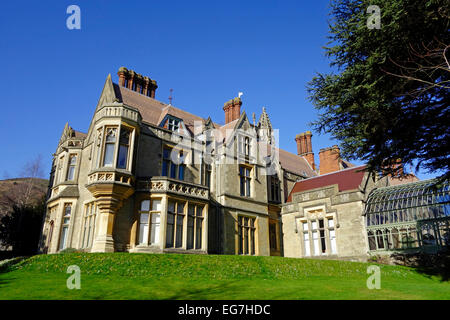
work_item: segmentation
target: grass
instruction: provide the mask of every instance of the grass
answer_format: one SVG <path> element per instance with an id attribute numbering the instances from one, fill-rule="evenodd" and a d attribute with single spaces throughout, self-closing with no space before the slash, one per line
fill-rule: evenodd
<path id="1" fill-rule="evenodd" d="M 0 299 L 194 299 L 284 299 L 450 299 L 450 283 L 433 276 L 428 276 L 408 267 L 380 265 L 381 273 L 381 289 L 369 290 L 366 285 L 368 276 L 367 267 L 372 264 L 341 261 L 285 258 L 275 257 L 252 257 L 216 255 L 142 254 L 115 253 L 105 254 L 66 253 L 68 254 L 42 255 L 32 257 L 0 270 Z M 69 276 L 66 272 L 69 265 L 78 265 L 81 271 L 81 290 L 69 290 L 65 284 Z"/>

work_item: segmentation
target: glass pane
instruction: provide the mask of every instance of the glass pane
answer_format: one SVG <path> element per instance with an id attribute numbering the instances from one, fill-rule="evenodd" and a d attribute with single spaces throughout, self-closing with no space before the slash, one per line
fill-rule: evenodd
<path id="1" fill-rule="evenodd" d="M 152 211 L 161 211 L 161 200 L 159 199 L 155 199 L 157 200 L 153 200 L 152 205 Z"/>
<path id="2" fill-rule="evenodd" d="M 60 242 L 60 250 L 64 249 L 66 246 L 67 237 L 68 233 L 67 230 L 68 232 L 68 226 L 67 228 L 66 226 L 62 228 L 62 230 Z"/>
<path id="3" fill-rule="evenodd" d="M 337 253 L 336 244 L 335 230 L 330 230 L 330 238 L 331 248 L 331 252 L 332 254 L 336 254 Z"/>
<path id="4" fill-rule="evenodd" d="M 180 247 L 182 246 L 183 232 L 183 216 L 177 216 L 176 235 L 176 247 Z"/>
<path id="5" fill-rule="evenodd" d="M 317 229 L 317 221 L 313 221 L 311 222 L 312 228 L 313 230 Z"/>
<path id="6" fill-rule="evenodd" d="M 313 231 L 312 235 L 313 237 L 314 253 L 314 255 L 319 255 L 320 251 L 319 253 L 319 236 L 317 231 Z"/>
<path id="7" fill-rule="evenodd" d="M 202 219 L 197 219 L 196 224 L 196 241 L 195 248 L 197 249 L 201 249 L 202 245 Z"/>
<path id="8" fill-rule="evenodd" d="M 306 222 L 304 222 L 302 223 L 303 227 L 303 231 L 308 231 L 309 230 L 308 227 L 308 223 Z"/>
<path id="9" fill-rule="evenodd" d="M 203 217 L 203 210 L 204 206 L 197 206 L 196 215 L 197 216 L 201 217 L 202 215 Z"/>
<path id="10" fill-rule="evenodd" d="M 71 181 L 71 180 L 75 179 L 74 178 L 75 167 L 74 166 L 70 166 L 69 168 L 67 180 Z"/>
<path id="11" fill-rule="evenodd" d="M 178 179 L 180 180 L 184 180 L 184 169 L 185 169 L 184 165 L 180 165 L 179 168 L 179 174 Z"/>
<path id="12" fill-rule="evenodd" d="M 149 214 L 147 213 L 142 213 L 140 216 L 140 223 L 143 224 L 147 224 L 148 222 Z"/>
<path id="13" fill-rule="evenodd" d="M 328 227 L 330 228 L 334 227 L 334 220 L 331 218 L 329 218 L 328 221 Z"/>
<path id="14" fill-rule="evenodd" d="M 117 167 L 122 169 L 126 169 L 127 167 L 128 148 L 128 146 L 122 145 L 120 145 L 119 149 L 118 162 Z"/>
<path id="15" fill-rule="evenodd" d="M 185 204 L 184 202 L 179 202 L 177 206 L 177 213 L 182 213 L 184 212 L 184 208 Z"/>
<path id="16" fill-rule="evenodd" d="M 150 205 L 150 200 L 145 200 L 141 202 L 141 211 L 149 211 Z"/>
<path id="17" fill-rule="evenodd" d="M 171 163 L 170 168 L 170 178 L 176 178 L 177 165 L 176 165 L 173 163 Z"/>
<path id="18" fill-rule="evenodd" d="M 169 163 L 168 161 L 164 160 L 162 164 L 162 176 L 166 176 L 168 175 L 168 171 Z"/>
<path id="19" fill-rule="evenodd" d="M 188 214 L 194 216 L 195 214 L 195 206 L 191 204 L 189 204 L 188 209 Z"/>
<path id="20" fill-rule="evenodd" d="M 174 213 L 175 211 L 175 202 L 173 201 L 169 201 L 168 204 L 168 212 L 170 212 Z"/>
<path id="21" fill-rule="evenodd" d="M 158 214 L 152 214 L 151 236 L 151 244 L 158 244 L 159 242 L 160 223 L 160 215 Z"/>
<path id="22" fill-rule="evenodd" d="M 142 223 L 140 224 L 139 237 L 139 244 L 147 244 L 148 238 L 148 223 Z M 141 218 L 142 220 L 142 216 L 141 214 Z M 147 218 L 148 220 L 148 217 Z"/>
<path id="23" fill-rule="evenodd" d="M 114 144 L 110 143 L 108 143 L 107 145 L 106 143 L 105 150 L 103 166 L 113 166 L 114 148 Z"/>
<path id="24" fill-rule="evenodd" d="M 311 255 L 310 246 L 309 236 L 308 233 L 304 233 L 304 252 L 305 256 L 309 256 Z"/>

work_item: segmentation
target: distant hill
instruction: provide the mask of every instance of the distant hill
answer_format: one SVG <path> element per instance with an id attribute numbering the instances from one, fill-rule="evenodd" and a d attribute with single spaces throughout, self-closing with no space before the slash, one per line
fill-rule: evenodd
<path id="1" fill-rule="evenodd" d="M 42 196 L 46 195 L 49 182 L 47 179 L 35 178 L 14 178 L 12 179 L 0 180 L 0 216 L 7 212 L 13 203 L 19 201 L 24 201 L 26 192 L 29 194 L 28 199 L 28 204 L 35 204 Z"/>

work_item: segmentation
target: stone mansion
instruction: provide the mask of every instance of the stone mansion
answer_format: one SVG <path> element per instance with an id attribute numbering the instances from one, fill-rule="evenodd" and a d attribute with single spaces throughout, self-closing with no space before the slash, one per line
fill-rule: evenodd
<path id="1" fill-rule="evenodd" d="M 394 189 L 395 179 L 375 176 L 364 171 L 364 166 L 357 167 L 341 159 L 338 146 L 319 150 L 319 165 L 315 164 L 309 130 L 296 136 L 297 154 L 290 153 L 276 146 L 276 132 L 264 107 L 257 123 L 254 114 L 251 120 L 241 108 L 242 102 L 239 96 L 224 103 L 225 124 L 221 125 L 155 99 L 156 81 L 121 66 L 118 72 L 118 83 L 113 83 L 111 75 L 107 77 L 87 133 L 77 132 L 66 123 L 53 159 L 45 219 L 40 242 L 40 251 L 44 253 L 56 253 L 68 248 L 89 252 L 164 252 L 212 254 L 269 255 L 294 257 L 325 256 L 349 259 L 364 259 L 372 249 L 371 241 L 376 244 L 375 250 L 387 250 L 394 234 L 383 231 L 380 239 L 375 228 L 370 239 L 367 228 L 366 205 L 372 190 Z M 399 227 L 397 237 L 410 236 L 407 228 L 404 235 Z M 417 248 L 421 243 L 421 237 L 417 236 Z"/>

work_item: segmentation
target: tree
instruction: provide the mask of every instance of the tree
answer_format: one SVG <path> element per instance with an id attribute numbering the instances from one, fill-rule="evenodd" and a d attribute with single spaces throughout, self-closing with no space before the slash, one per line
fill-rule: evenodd
<path id="1" fill-rule="evenodd" d="M 37 252 L 42 224 L 46 206 L 45 203 L 45 197 L 42 197 L 40 201 L 33 205 L 24 205 L 22 206 L 14 205 L 10 213 L 0 218 L 0 238 L 2 245 L 12 247 L 12 251 L 14 255 L 31 255 Z"/>
<path id="2" fill-rule="evenodd" d="M 42 189 L 42 182 L 39 178 L 43 176 L 42 161 L 42 157 L 39 155 L 24 166 L 20 174 L 21 178 L 15 179 L 8 189 L 0 193 L 0 247 L 11 247 L 14 255 L 30 255 L 36 253 L 46 207 L 45 200 L 45 193 Z"/>
<path id="3" fill-rule="evenodd" d="M 396 175 L 403 169 L 395 164 L 400 158 L 403 164 L 415 165 L 416 169 L 422 168 L 429 172 L 442 171 L 445 177 L 449 177 L 450 157 L 450 89 L 450 58 L 449 11 L 448 0 L 332 0 L 331 5 L 331 14 L 329 42 L 325 50 L 326 56 L 332 60 L 330 64 L 336 71 L 324 74 L 318 73 L 308 84 L 309 97 L 319 112 L 319 118 L 311 125 L 319 132 L 329 133 L 341 143 L 341 150 L 344 157 L 364 160 L 371 171 L 383 171 Z M 369 28 L 367 21 L 373 16 L 368 7 L 376 4 L 381 11 L 380 29 Z"/>

